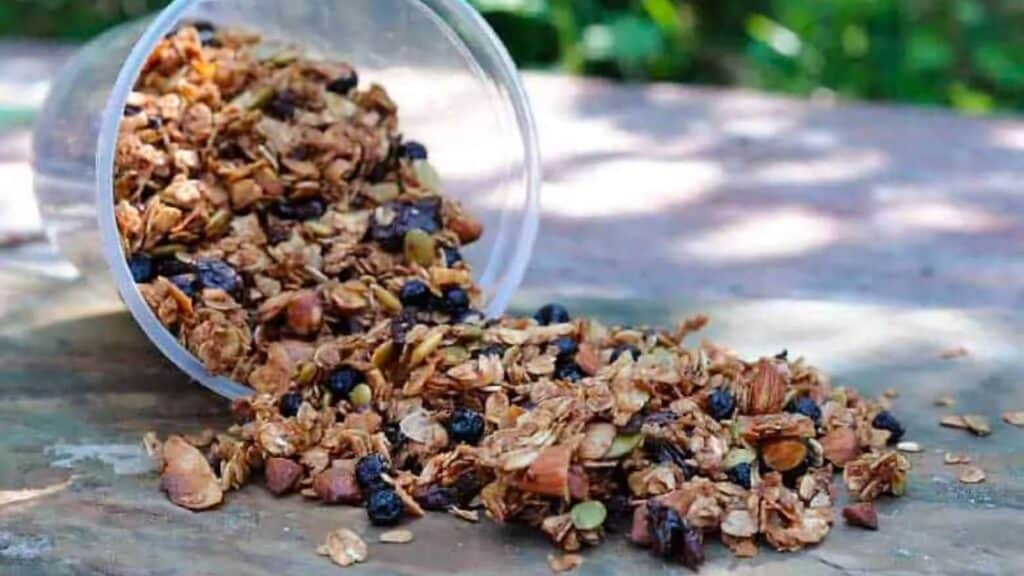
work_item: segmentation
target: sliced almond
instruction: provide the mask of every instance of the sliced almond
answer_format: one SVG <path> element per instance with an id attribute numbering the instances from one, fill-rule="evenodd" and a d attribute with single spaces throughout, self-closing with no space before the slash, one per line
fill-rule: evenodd
<path id="1" fill-rule="evenodd" d="M 1002 418 L 1005 422 L 1014 426 L 1024 427 L 1024 409 L 1019 411 L 1009 411 L 1003 413 Z"/>
<path id="2" fill-rule="evenodd" d="M 847 463 L 859 457 L 860 451 L 857 440 L 856 434 L 851 428 L 838 428 L 831 431 L 819 441 L 822 446 L 824 457 L 835 466 L 842 467 Z"/>
<path id="3" fill-rule="evenodd" d="M 329 557 L 336 564 L 343 567 L 365 561 L 368 555 L 368 547 L 358 534 L 348 529 L 341 528 L 333 531 L 328 534 L 323 544 L 317 548 L 317 553 Z"/>
<path id="4" fill-rule="evenodd" d="M 968 430 L 978 436 L 988 436 L 992 431 L 988 421 L 984 416 L 973 414 L 962 416 Z"/>
<path id="5" fill-rule="evenodd" d="M 385 543 L 406 543 L 414 541 L 414 535 L 410 530 L 404 529 L 397 529 L 395 530 L 390 530 L 382 533 L 379 538 L 380 542 Z"/>
<path id="6" fill-rule="evenodd" d="M 897 449 L 903 452 L 914 453 L 919 453 L 923 451 L 923 449 L 918 443 L 914 442 L 906 441 L 902 441 L 897 444 Z"/>
<path id="7" fill-rule="evenodd" d="M 938 398 L 934 401 L 934 406 L 945 407 L 951 407 L 955 405 L 955 399 L 949 395 L 945 395 Z"/>
<path id="8" fill-rule="evenodd" d="M 958 415 L 948 415 L 940 418 L 939 422 L 941 426 L 962 429 L 967 429 L 968 425 L 962 416 Z"/>
<path id="9" fill-rule="evenodd" d="M 971 458 L 965 454 L 959 453 L 945 452 L 943 459 L 944 464 L 951 465 L 962 464 L 966 464 L 971 462 Z"/>
<path id="10" fill-rule="evenodd" d="M 567 553 L 565 554 L 548 554 L 548 562 L 549 566 L 554 573 L 561 573 L 571 571 L 580 566 L 583 562 L 583 557 L 578 554 Z"/>
<path id="11" fill-rule="evenodd" d="M 220 504 L 223 499 L 223 490 L 208 461 L 199 450 L 179 436 L 170 436 L 164 444 L 162 452 L 165 464 L 161 480 L 161 489 L 167 492 L 170 500 L 179 506 L 193 510 L 203 510 Z"/>
<path id="12" fill-rule="evenodd" d="M 961 473 L 959 479 L 960 483 L 971 484 L 977 484 L 985 481 L 987 477 L 983 469 L 977 466 L 970 465 L 965 467 Z"/>

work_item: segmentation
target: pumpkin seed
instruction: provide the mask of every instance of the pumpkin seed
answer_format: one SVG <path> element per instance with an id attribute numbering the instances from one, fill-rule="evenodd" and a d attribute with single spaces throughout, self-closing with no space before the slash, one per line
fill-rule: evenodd
<path id="1" fill-rule="evenodd" d="M 373 294 L 379 304 L 386 309 L 392 312 L 400 312 L 402 309 L 402 305 L 398 298 L 389 291 L 380 286 L 375 284 L 370 288 Z"/>
<path id="2" fill-rule="evenodd" d="M 404 253 L 407 260 L 418 264 L 424 267 L 430 267 L 434 262 L 436 257 L 437 247 L 436 242 L 432 235 L 420 229 L 414 229 L 407 232 L 404 238 Z"/>
<path id="3" fill-rule="evenodd" d="M 417 366 L 438 348 L 444 337 L 444 332 L 439 330 L 427 335 L 425 339 L 416 346 L 411 353 L 410 362 L 410 366 Z"/>
<path id="4" fill-rule="evenodd" d="M 574 527 L 579 530 L 593 530 L 601 526 L 606 519 L 607 513 L 605 506 L 599 501 L 585 501 L 577 504 L 570 510 L 570 516 Z"/>
<path id="5" fill-rule="evenodd" d="M 381 183 L 370 186 L 365 193 L 378 204 L 385 204 L 398 198 L 400 191 L 398 184 L 394 183 Z"/>
<path id="6" fill-rule="evenodd" d="M 620 434 L 616 436 L 604 458 L 609 459 L 615 459 L 620 458 L 630 453 L 642 443 L 643 439 L 643 435 L 639 433 L 635 434 Z"/>
<path id="7" fill-rule="evenodd" d="M 369 405 L 372 400 L 372 390 L 367 384 L 363 383 L 354 387 L 349 394 L 349 401 L 356 407 L 363 407 Z"/>
<path id="8" fill-rule="evenodd" d="M 413 165 L 413 169 L 418 181 L 428 190 L 435 193 L 440 194 L 442 191 L 440 178 L 437 172 L 429 162 L 425 160 L 416 160 Z"/>

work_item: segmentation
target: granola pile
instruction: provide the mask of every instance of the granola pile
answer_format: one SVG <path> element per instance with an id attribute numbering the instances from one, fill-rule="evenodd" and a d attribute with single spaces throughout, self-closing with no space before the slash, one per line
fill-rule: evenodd
<path id="1" fill-rule="evenodd" d="M 686 343 L 708 320 L 702 316 L 686 320 L 673 330 L 607 326 L 550 303 L 531 316 L 486 320 L 475 310 L 481 294 L 458 250 L 484 233 L 479 223 L 443 195 L 424 146 L 401 138 L 394 104 L 378 85 L 361 90 L 353 68 L 202 23 L 173 32 L 153 53 L 126 108 L 118 149 L 114 197 L 125 252 L 142 294 L 161 320 L 210 371 L 250 384 L 258 393 L 232 405 L 237 424 L 223 432 L 145 441 L 160 464 L 162 487 L 176 504 L 194 510 L 208 509 L 258 475 L 275 496 L 295 492 L 326 505 L 365 506 L 371 523 L 388 526 L 433 510 L 477 522 L 480 509 L 497 522 L 523 522 L 544 531 L 567 555 L 550 558 L 553 570 L 574 569 L 583 559 L 574 552 L 600 543 L 612 531 L 694 569 L 704 560 L 704 540 L 717 537 L 738 556 L 753 556 L 762 541 L 779 550 L 794 551 L 823 540 L 836 518 L 833 478 L 839 469 L 852 498 L 865 503 L 844 513 L 850 523 L 870 526 L 873 499 L 905 492 L 909 460 L 891 447 L 900 441 L 904 429 L 888 410 L 888 399 L 868 400 L 851 390 L 831 387 L 825 374 L 785 354 L 748 361 L 710 342 Z M 348 529 L 331 532 L 320 551 L 342 566 L 366 560 L 367 545 Z M 413 534 L 394 530 L 383 542 L 410 541 Z"/>

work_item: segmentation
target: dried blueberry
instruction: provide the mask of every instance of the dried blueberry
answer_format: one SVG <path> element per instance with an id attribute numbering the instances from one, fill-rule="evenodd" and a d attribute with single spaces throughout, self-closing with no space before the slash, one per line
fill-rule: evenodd
<path id="1" fill-rule="evenodd" d="M 723 389 L 716 389 L 709 397 L 707 406 L 708 412 L 714 419 L 719 421 L 727 419 L 731 417 L 735 409 L 735 400 L 732 394 Z"/>
<path id="2" fill-rule="evenodd" d="M 641 354 L 640 348 L 630 344 L 620 344 L 614 348 L 610 357 L 610 362 L 613 363 L 624 353 L 628 352 L 634 361 L 638 360 Z"/>
<path id="3" fill-rule="evenodd" d="M 219 47 L 223 44 L 216 38 L 217 30 L 216 26 L 212 22 L 206 21 L 197 21 L 192 24 L 197 31 L 202 45 L 209 47 Z"/>
<path id="4" fill-rule="evenodd" d="M 453 247 L 444 247 L 443 250 L 445 265 L 450 268 L 463 261 L 463 257 L 458 249 Z"/>
<path id="5" fill-rule="evenodd" d="M 669 424 L 678 420 L 679 416 L 671 410 L 662 410 L 643 417 L 643 424 L 660 425 Z"/>
<path id="6" fill-rule="evenodd" d="M 137 105 L 127 104 L 125 107 L 123 112 L 125 117 L 130 117 L 135 116 L 141 113 L 143 109 Z"/>
<path id="7" fill-rule="evenodd" d="M 443 287 L 442 293 L 441 308 L 446 312 L 452 315 L 456 315 L 468 309 L 471 303 L 468 292 L 463 288 L 456 286 Z"/>
<path id="8" fill-rule="evenodd" d="M 155 274 L 160 276 L 171 277 L 186 274 L 192 274 L 194 271 L 194 266 L 177 258 L 172 256 L 167 258 L 162 258 L 154 260 Z"/>
<path id="9" fill-rule="evenodd" d="M 499 344 L 490 344 L 478 350 L 477 355 L 481 357 L 488 356 L 495 356 L 499 358 L 499 359 L 503 357 L 505 351 L 505 347 Z"/>
<path id="10" fill-rule="evenodd" d="M 484 420 L 482 415 L 475 411 L 465 408 L 459 407 L 454 410 L 448 423 L 448 429 L 452 441 L 456 443 L 463 443 L 473 445 L 478 443 L 484 432 Z"/>
<path id="11" fill-rule="evenodd" d="M 405 346 L 407 333 L 417 324 L 416 317 L 407 310 L 403 310 L 401 314 L 392 319 L 390 329 L 393 344 L 400 348 Z"/>
<path id="12" fill-rule="evenodd" d="M 242 279 L 232 266 L 224 262 L 211 260 L 196 262 L 195 269 L 199 285 L 204 289 L 220 289 L 230 294 L 237 293 L 242 286 Z"/>
<path id="13" fill-rule="evenodd" d="M 404 504 L 402 500 L 394 490 L 390 488 L 381 488 L 372 492 L 367 501 L 367 513 L 372 525 L 388 526 L 397 524 L 402 518 L 404 511 Z"/>
<path id="14" fill-rule="evenodd" d="M 291 91 L 283 90 L 275 93 L 275 94 L 264 107 L 264 112 L 274 118 L 280 121 L 288 121 L 294 116 L 297 104 L 295 96 Z"/>
<path id="15" fill-rule="evenodd" d="M 224 142 L 217 147 L 217 157 L 223 160 L 242 160 L 246 158 L 246 154 L 243 148 L 235 142 Z"/>
<path id="16" fill-rule="evenodd" d="M 341 399 L 347 398 L 350 392 L 358 385 L 366 381 L 363 373 L 351 367 L 344 366 L 335 370 L 328 375 L 324 383 L 324 387 L 330 392 L 334 401 L 336 402 Z"/>
<path id="17" fill-rule="evenodd" d="M 745 463 L 740 463 L 726 470 L 726 477 L 732 482 L 746 489 L 751 489 L 751 475 L 752 469 L 749 463 L 743 462 Z"/>
<path id="18" fill-rule="evenodd" d="M 557 362 L 554 374 L 554 378 L 571 382 L 575 382 L 583 378 L 584 375 L 579 365 L 573 361 Z"/>
<path id="19" fill-rule="evenodd" d="M 391 202 L 380 207 L 374 211 L 371 221 L 369 236 L 372 240 L 378 242 L 386 251 L 397 252 L 403 250 L 405 234 L 409 231 L 415 229 L 419 229 L 430 234 L 439 232 L 441 224 L 441 201 L 435 197 L 411 202 Z"/>
<path id="20" fill-rule="evenodd" d="M 433 296 L 428 285 L 420 280 L 413 279 L 406 282 L 401 288 L 399 292 L 399 299 L 404 306 L 412 308 L 429 309 L 433 300 Z"/>
<path id="21" fill-rule="evenodd" d="M 698 529 L 694 529 L 675 509 L 653 500 L 647 502 L 647 518 L 648 534 L 651 540 L 655 553 L 663 557 L 673 559 L 694 570 L 703 562 L 704 558 L 702 532 Z"/>
<path id="22" fill-rule="evenodd" d="M 358 73 L 354 70 L 350 70 L 326 84 L 326 89 L 331 92 L 342 95 L 346 95 L 358 86 L 359 80 Z"/>
<path id="23" fill-rule="evenodd" d="M 454 500 L 459 506 L 468 506 L 472 501 L 480 492 L 482 488 L 482 484 L 477 476 L 474 472 L 465 472 L 456 479 L 451 488 Z"/>
<path id="24" fill-rule="evenodd" d="M 405 435 L 401 431 L 400 427 L 398 423 L 391 422 L 383 426 L 383 431 L 388 441 L 391 446 L 392 452 L 397 451 L 402 446 L 406 439 Z"/>
<path id="25" fill-rule="evenodd" d="M 692 465 L 685 461 L 691 456 L 688 450 L 670 441 L 662 441 L 654 444 L 654 458 L 660 464 L 669 464 L 674 465 L 680 469 L 685 479 L 689 479 L 694 475 L 695 471 Z"/>
<path id="26" fill-rule="evenodd" d="M 428 152 L 426 147 L 420 142 L 410 140 L 404 143 L 401 148 L 402 155 L 411 160 L 426 160 L 428 157 Z"/>
<path id="27" fill-rule="evenodd" d="M 145 283 L 151 281 L 155 275 L 155 271 L 152 258 L 146 254 L 142 253 L 136 253 L 129 258 L 127 263 L 134 282 L 139 283 Z"/>
<path id="28" fill-rule="evenodd" d="M 888 442 L 891 444 L 897 443 L 904 436 L 905 429 L 899 421 L 895 418 L 891 412 L 887 411 L 881 411 L 875 417 L 872 422 L 872 427 L 883 430 L 887 430 L 891 433 Z"/>
<path id="29" fill-rule="evenodd" d="M 626 424 L 620 428 L 620 433 L 626 435 L 634 435 L 640 433 L 645 422 L 645 418 L 643 414 L 639 412 L 635 413 L 628 419 Z"/>
<path id="30" fill-rule="evenodd" d="M 785 408 L 787 412 L 801 414 L 813 420 L 816 425 L 820 423 L 821 415 L 821 411 L 817 404 L 809 396 L 801 396 L 792 400 Z"/>
<path id="31" fill-rule="evenodd" d="M 564 306 L 556 303 L 550 303 L 543 306 L 535 313 L 534 318 L 540 325 L 545 325 L 564 323 L 570 321 L 570 315 Z"/>
<path id="32" fill-rule="evenodd" d="M 439 511 L 444 511 L 449 509 L 452 505 L 453 497 L 451 490 L 439 485 L 432 485 L 418 491 L 415 497 L 418 503 L 426 510 Z"/>
<path id="33" fill-rule="evenodd" d="M 294 417 L 297 413 L 303 401 L 303 398 L 301 394 L 297 392 L 290 392 L 283 395 L 280 400 L 278 407 L 281 415 L 285 417 Z"/>
<path id="34" fill-rule="evenodd" d="M 150 116 L 147 125 L 147 127 L 154 130 L 159 129 L 163 126 L 163 119 L 159 116 L 154 115 Z"/>
<path id="35" fill-rule="evenodd" d="M 169 281 L 190 298 L 194 297 L 200 288 L 197 278 L 195 274 L 181 274 L 169 277 Z"/>
<path id="36" fill-rule="evenodd" d="M 291 220 L 302 221 L 317 218 L 323 215 L 326 210 L 326 205 L 321 201 L 316 199 L 312 199 L 302 202 L 295 202 L 279 201 L 270 205 L 270 212 L 274 215 L 284 220 Z"/>
<path id="37" fill-rule="evenodd" d="M 553 342 L 554 348 L 555 346 L 557 356 L 561 359 L 570 359 L 575 356 L 578 349 L 578 346 L 575 340 L 570 337 L 560 337 Z"/>
<path id="38" fill-rule="evenodd" d="M 390 471 L 390 465 L 383 455 L 378 453 L 371 453 L 361 458 L 357 463 L 355 471 L 358 484 L 365 490 L 373 490 L 385 484 L 381 475 Z"/>

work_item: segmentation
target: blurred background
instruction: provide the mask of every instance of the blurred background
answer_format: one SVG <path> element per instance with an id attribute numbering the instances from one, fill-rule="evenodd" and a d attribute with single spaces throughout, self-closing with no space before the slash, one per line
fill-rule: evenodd
<path id="1" fill-rule="evenodd" d="M 892 101 L 954 108 L 973 115 L 1024 107 L 1024 1 L 1011 0 L 472 0 L 502 37 L 521 66 L 638 81 L 659 81 L 742 86 L 797 95 Z M 81 42 L 124 20 L 134 18 L 164 6 L 169 0 L 3 0 L 0 4 L 0 36 L 38 38 Z"/>

